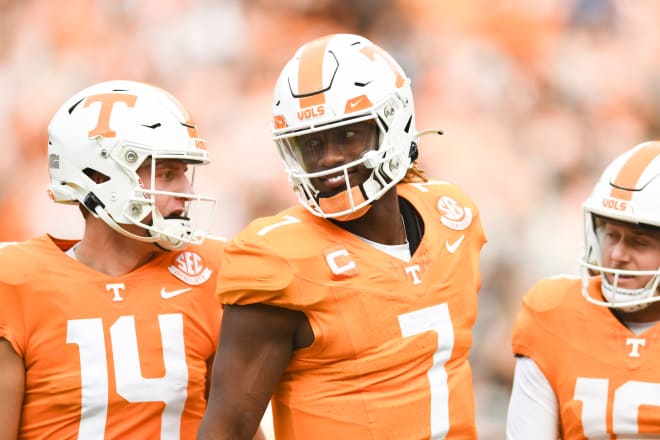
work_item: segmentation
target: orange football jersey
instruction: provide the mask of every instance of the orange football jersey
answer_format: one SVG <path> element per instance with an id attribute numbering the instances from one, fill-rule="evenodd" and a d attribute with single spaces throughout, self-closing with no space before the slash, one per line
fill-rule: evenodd
<path id="1" fill-rule="evenodd" d="M 273 396 L 272 402 L 275 433 L 278 439 L 371 439 L 476 438 L 474 398 L 468 355 L 472 342 L 471 330 L 477 313 L 477 292 L 480 286 L 479 257 L 485 238 L 476 207 L 458 188 L 445 182 L 398 185 L 399 194 L 413 205 L 422 217 L 425 230 L 421 243 L 408 263 L 378 250 L 327 220 L 315 217 L 299 206 L 284 211 L 277 216 L 255 220 L 228 245 L 219 276 L 218 292 L 222 303 L 234 304 L 264 303 L 305 312 L 314 331 L 315 341 L 310 347 L 296 351 Z"/>
<path id="2" fill-rule="evenodd" d="M 533 287 L 523 300 L 523 307 L 516 321 L 513 336 L 513 352 L 533 359 L 550 383 L 556 394 L 563 439 L 604 439 L 643 438 L 642 434 L 660 435 L 660 326 L 656 325 L 638 336 L 618 321 L 608 308 L 591 304 L 581 295 L 581 280 L 573 278 L 554 278 L 543 280 Z M 593 277 L 588 287 L 593 298 L 600 295 L 600 277 Z"/>
<path id="3" fill-rule="evenodd" d="M 19 438 L 24 439 L 50 438 L 65 439 L 194 439 L 206 406 L 207 363 L 214 354 L 221 318 L 221 309 L 214 294 L 218 267 L 224 246 L 222 241 L 208 239 L 202 245 L 164 254 L 134 271 L 117 278 L 96 272 L 63 253 L 75 243 L 43 236 L 29 241 L 5 246 L 0 251 L 0 337 L 6 338 L 25 362 L 26 384 Z"/>

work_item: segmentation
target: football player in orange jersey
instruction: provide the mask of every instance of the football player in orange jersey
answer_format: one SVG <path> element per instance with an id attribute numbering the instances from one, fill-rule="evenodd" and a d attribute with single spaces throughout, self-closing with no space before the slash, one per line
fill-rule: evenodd
<path id="1" fill-rule="evenodd" d="M 660 297 L 657 292 L 660 274 L 660 141 L 648 141 L 640 144 L 616 158 L 605 170 L 590 196 L 583 205 L 585 225 L 585 252 L 580 260 L 581 278 L 555 277 L 541 281 L 526 294 L 513 331 L 513 350 L 517 357 L 507 424 L 507 439 L 619 439 L 660 438 L 660 344 Z"/>
<path id="2" fill-rule="evenodd" d="M 276 439 L 366 439 L 476 438 L 475 412 L 469 354 L 481 280 L 478 265 L 485 237 L 476 205 L 459 188 L 447 182 L 428 180 L 416 165 L 418 137 L 427 132 L 416 131 L 410 80 L 391 56 L 363 36 L 340 34 L 320 38 L 303 45 L 285 66 L 275 86 L 273 137 L 301 204 L 270 217 L 255 220 L 228 245 L 218 279 L 218 296 L 225 305 L 219 351 L 215 361 L 208 409 L 200 428 L 200 439 L 246 439 L 255 430 L 271 398 Z"/>
<path id="3" fill-rule="evenodd" d="M 49 123 L 48 157 L 51 181 L 49 193 L 55 202 L 79 204 L 86 225 L 81 241 L 63 240 L 46 235 L 21 243 L 5 244 L 0 251 L 0 439 L 127 439 L 194 439 L 206 406 L 207 380 L 217 341 L 221 312 L 214 293 L 217 271 L 224 242 L 205 238 L 204 225 L 192 220 L 189 213 L 198 205 L 207 205 L 211 215 L 214 199 L 192 193 L 194 168 L 208 162 L 206 147 L 184 107 L 167 92 L 147 84 L 128 81 L 110 81 L 88 87 L 65 102 Z"/>

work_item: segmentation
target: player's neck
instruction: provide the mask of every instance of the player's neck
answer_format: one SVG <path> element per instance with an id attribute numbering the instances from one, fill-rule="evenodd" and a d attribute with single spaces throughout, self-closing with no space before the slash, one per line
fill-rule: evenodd
<path id="1" fill-rule="evenodd" d="M 639 323 L 650 322 L 655 322 L 660 321 L 660 302 L 652 303 L 645 308 L 634 312 L 624 312 L 616 309 L 612 309 L 613 313 L 622 321 L 627 322 Z"/>
<path id="2" fill-rule="evenodd" d="M 337 226 L 370 241 L 386 245 L 396 245 L 406 243 L 406 233 L 399 207 L 399 203 L 395 187 L 378 200 L 374 201 L 371 208 L 361 217 L 347 222 L 333 221 Z"/>
<path id="3" fill-rule="evenodd" d="M 120 276 L 130 272 L 147 263 L 162 252 L 153 243 L 142 242 L 122 235 L 105 225 L 94 222 L 88 222 L 82 240 L 76 245 L 75 256 L 78 261 L 98 272 L 113 276 Z"/>

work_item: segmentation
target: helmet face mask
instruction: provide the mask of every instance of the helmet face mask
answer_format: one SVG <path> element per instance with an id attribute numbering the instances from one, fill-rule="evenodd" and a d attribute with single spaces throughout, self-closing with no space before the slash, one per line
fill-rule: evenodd
<path id="1" fill-rule="evenodd" d="M 625 312 L 631 312 L 643 309 L 650 303 L 660 300 L 656 294 L 660 278 L 660 228 L 622 222 L 590 213 L 585 213 L 585 232 L 590 235 L 588 239 L 588 253 L 581 260 L 583 283 L 583 293 L 590 302 L 598 305 L 620 309 Z M 609 263 L 605 253 L 612 252 L 611 246 L 627 246 L 630 250 L 624 252 L 651 253 L 656 255 L 656 264 L 647 270 L 639 268 L 634 269 L 616 268 L 615 264 Z M 588 279 L 591 274 L 601 274 L 601 293 L 605 301 L 591 297 L 587 291 Z M 643 257 L 636 256 L 636 262 Z"/>
<path id="2" fill-rule="evenodd" d="M 590 196 L 583 205 L 584 217 L 584 253 L 580 260 L 583 294 L 588 301 L 597 305 L 619 309 L 625 312 L 632 312 L 643 309 L 653 302 L 659 301 L 658 288 L 660 281 L 660 204 L 656 203 L 660 195 L 660 142 L 645 142 L 620 156 L 608 166 Z M 627 267 L 609 262 L 613 246 L 624 246 L 632 255 L 633 265 L 643 267 Z M 603 299 L 594 297 L 588 290 L 589 278 L 598 273 L 602 280 L 601 294 Z M 643 245 L 636 249 L 637 236 L 643 237 Z"/>
<path id="3" fill-rule="evenodd" d="M 130 81 L 110 81 L 92 86 L 74 95 L 56 112 L 49 125 L 49 168 L 51 179 L 49 192 L 53 200 L 59 203 L 79 203 L 118 232 L 140 241 L 152 242 L 165 249 L 178 249 L 189 243 L 202 242 L 205 233 L 188 219 L 188 213 L 178 213 L 175 218 L 167 218 L 170 213 L 160 213 L 156 206 L 157 197 L 178 197 L 190 203 L 204 203 L 209 205 L 209 227 L 214 204 L 214 198 L 192 194 L 192 181 L 182 193 L 157 187 L 156 168 L 161 161 L 172 160 L 188 164 L 192 176 L 195 166 L 208 163 L 205 142 L 198 137 L 196 128 L 180 103 L 167 92 L 146 84 Z M 138 173 L 138 168 L 150 165 L 151 176 L 148 188 Z M 135 228 L 126 225 L 135 225 L 144 230 L 135 234 Z"/>
<path id="4" fill-rule="evenodd" d="M 294 162 L 299 165 L 302 172 L 310 174 L 322 172 L 326 174 L 332 174 L 329 170 L 334 164 L 325 163 L 327 150 L 333 147 L 340 150 L 338 154 L 345 155 L 350 162 L 357 160 L 365 153 L 377 149 L 379 142 L 379 127 L 370 120 L 343 125 L 328 129 L 290 137 L 284 139 L 282 147 L 286 149 L 287 154 L 291 155 Z M 334 168 L 343 168 L 340 164 Z"/>
<path id="5" fill-rule="evenodd" d="M 315 215 L 345 221 L 362 216 L 371 204 L 403 179 L 412 163 L 411 151 L 416 137 L 412 93 L 409 80 L 393 59 L 384 51 L 362 36 L 339 34 L 320 38 L 301 47 L 283 70 L 276 84 L 273 108 L 273 136 L 287 172 L 302 205 Z M 343 133 L 341 127 L 355 126 L 366 121 L 378 130 L 375 145 L 371 140 L 364 143 L 360 156 L 354 157 L 348 154 L 343 162 L 322 168 L 310 166 L 313 153 L 304 150 L 310 145 L 305 141 L 331 130 L 335 133 Z M 346 187 L 328 194 L 317 183 L 329 177 L 344 175 Z M 362 166 L 370 171 L 366 179 L 351 179 L 351 170 Z"/>

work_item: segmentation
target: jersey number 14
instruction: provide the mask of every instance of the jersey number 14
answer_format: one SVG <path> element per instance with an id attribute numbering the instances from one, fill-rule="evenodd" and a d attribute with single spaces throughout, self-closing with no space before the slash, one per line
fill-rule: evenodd
<path id="1" fill-rule="evenodd" d="M 111 350 L 117 393 L 129 402 L 163 402 L 165 406 L 162 417 L 160 439 L 179 439 L 181 417 L 187 394 L 188 373 L 183 336 L 183 318 L 181 314 L 164 314 L 158 316 L 163 352 L 165 376 L 157 378 L 144 378 L 141 372 L 134 316 L 121 316 L 110 327 Z M 106 345 L 102 320 L 98 318 L 69 320 L 67 328 L 67 343 L 78 345 L 80 354 L 82 400 L 79 432 L 78 439 L 104 438 L 107 415 L 109 390 Z"/>

